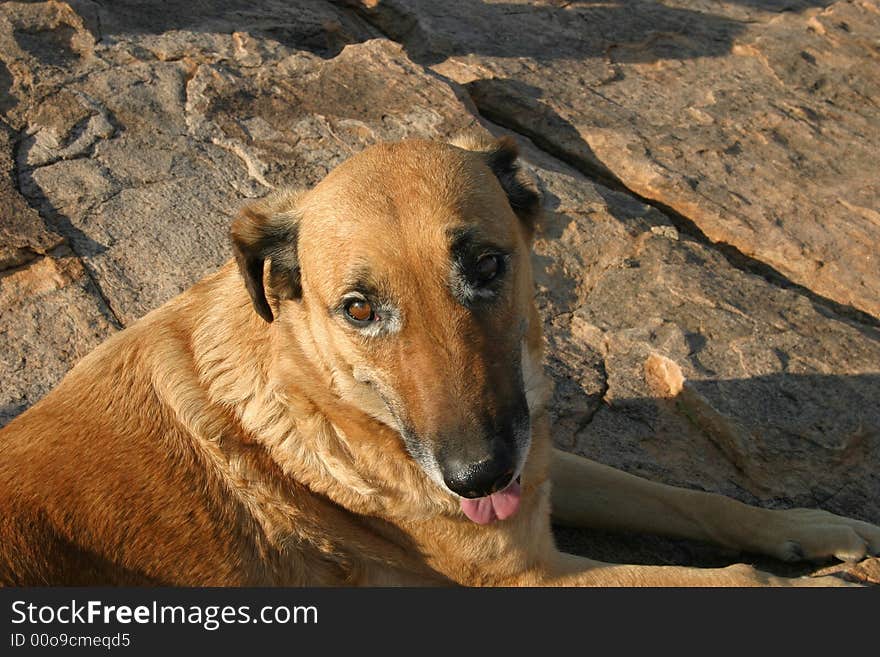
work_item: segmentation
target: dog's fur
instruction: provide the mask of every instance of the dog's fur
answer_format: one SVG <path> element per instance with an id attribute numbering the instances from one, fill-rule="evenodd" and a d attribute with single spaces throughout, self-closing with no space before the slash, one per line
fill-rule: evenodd
<path id="1" fill-rule="evenodd" d="M 534 304 L 528 247 L 539 211 L 538 194 L 518 175 L 514 143 L 468 138 L 452 145 L 415 140 L 372 147 L 338 167 L 310 192 L 280 191 L 244 209 L 231 230 L 237 260 L 111 338 L 79 363 L 55 390 L 0 431 L 0 582 L 7 584 L 327 585 L 334 584 L 592 585 L 741 585 L 783 583 L 836 584 L 836 578 L 784 581 L 742 565 L 721 569 L 608 565 L 557 552 L 550 530 L 551 502 L 556 519 L 574 525 L 653 532 L 700 539 L 784 558 L 861 557 L 880 548 L 880 528 L 820 511 L 768 511 L 722 497 L 655 484 L 551 448 L 545 405 L 549 387 L 541 372 L 541 325 Z M 467 519 L 445 480 L 456 466 L 466 474 L 498 436 L 522 481 L 521 505 L 513 516 L 484 526 Z M 467 259 L 486 250 L 503 253 L 504 270 L 487 289 L 471 284 Z M 353 291 L 368 297 L 379 319 L 357 327 L 343 317 L 345 300 Z"/>

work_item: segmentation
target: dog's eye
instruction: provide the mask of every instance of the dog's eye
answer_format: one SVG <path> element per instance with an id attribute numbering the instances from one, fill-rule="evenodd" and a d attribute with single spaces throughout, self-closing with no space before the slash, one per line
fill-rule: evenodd
<path id="1" fill-rule="evenodd" d="M 490 254 L 480 257 L 477 261 L 474 270 L 475 283 L 478 285 L 486 285 L 496 278 L 502 273 L 504 262 L 502 256 L 498 255 Z"/>
<path id="2" fill-rule="evenodd" d="M 346 303 L 344 308 L 348 317 L 358 323 L 363 323 L 375 320 L 376 316 L 370 303 L 363 299 L 352 299 Z"/>

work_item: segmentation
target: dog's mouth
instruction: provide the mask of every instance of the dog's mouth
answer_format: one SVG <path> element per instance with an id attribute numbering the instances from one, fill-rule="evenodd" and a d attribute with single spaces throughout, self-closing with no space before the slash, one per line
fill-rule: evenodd
<path id="1" fill-rule="evenodd" d="M 472 521 L 481 525 L 489 524 L 499 520 L 503 520 L 514 515 L 519 508 L 521 497 L 521 479 L 518 475 L 507 487 L 502 490 L 487 496 L 479 498 L 460 498 L 462 512 Z"/>

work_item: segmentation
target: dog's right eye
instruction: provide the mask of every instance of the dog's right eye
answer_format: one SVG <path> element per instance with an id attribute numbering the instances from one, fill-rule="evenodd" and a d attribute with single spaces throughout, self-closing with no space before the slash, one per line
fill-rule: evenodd
<path id="1" fill-rule="evenodd" d="M 501 256 L 493 254 L 488 254 L 479 258 L 474 269 L 475 282 L 481 286 L 485 286 L 500 275 L 503 267 L 503 261 Z"/>
<path id="2" fill-rule="evenodd" d="M 361 324 L 376 320 L 376 315 L 370 303 L 364 299 L 352 299 L 345 304 L 344 308 L 345 312 L 349 319 Z"/>

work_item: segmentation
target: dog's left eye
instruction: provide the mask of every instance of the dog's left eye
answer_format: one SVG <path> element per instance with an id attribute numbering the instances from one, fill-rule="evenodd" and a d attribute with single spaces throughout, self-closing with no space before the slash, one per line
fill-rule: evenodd
<path id="1" fill-rule="evenodd" d="M 498 277 L 502 273 L 504 265 L 504 260 L 502 256 L 495 254 L 490 254 L 480 257 L 477 261 L 474 268 L 474 282 L 481 287 L 486 285 Z"/>
<path id="2" fill-rule="evenodd" d="M 350 319 L 358 323 L 364 323 L 376 320 L 375 313 L 370 303 L 364 299 L 351 299 L 345 305 L 345 313 Z"/>

